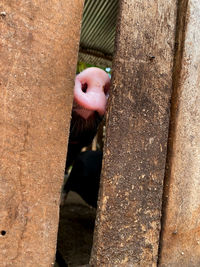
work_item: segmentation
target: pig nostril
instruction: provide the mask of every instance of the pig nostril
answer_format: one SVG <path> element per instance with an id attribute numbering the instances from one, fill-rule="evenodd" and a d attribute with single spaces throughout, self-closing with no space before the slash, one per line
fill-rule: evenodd
<path id="1" fill-rule="evenodd" d="M 105 95 L 107 95 L 110 87 L 110 84 L 108 84 L 104 85 L 104 89 L 103 87 Z"/>
<path id="2" fill-rule="evenodd" d="M 82 92 L 86 93 L 88 87 L 87 83 L 82 84 L 82 88 L 81 86 Z"/>

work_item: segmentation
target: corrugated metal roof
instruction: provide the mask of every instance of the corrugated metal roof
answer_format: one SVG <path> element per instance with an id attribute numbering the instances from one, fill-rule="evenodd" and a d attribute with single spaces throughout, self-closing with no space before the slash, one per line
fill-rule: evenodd
<path id="1" fill-rule="evenodd" d="M 114 50 L 114 45 L 116 26 L 116 21 L 118 10 L 118 0 L 86 0 L 85 3 L 82 22 L 81 34 L 79 56 L 79 60 L 87 63 L 99 66 L 107 67 L 111 67 L 113 54 Z"/>

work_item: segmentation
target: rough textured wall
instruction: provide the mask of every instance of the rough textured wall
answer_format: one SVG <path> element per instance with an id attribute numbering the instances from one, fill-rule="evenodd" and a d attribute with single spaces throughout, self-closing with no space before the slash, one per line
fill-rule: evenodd
<path id="1" fill-rule="evenodd" d="M 121 0 L 116 43 L 116 52 L 113 64 L 112 88 L 107 119 L 107 136 L 104 151 L 104 156 L 99 203 L 91 262 L 95 266 L 156 266 L 157 260 L 159 239 L 162 191 L 166 157 L 172 77 L 176 14 L 176 1 L 151 1 L 133 0 L 129 1 Z"/>
<path id="2" fill-rule="evenodd" d="M 17 1 L 3 0 L 0 4 L 0 25 L 1 29 L 0 44 L 1 49 L 0 54 L 0 142 L 0 256 L 1 266 L 50 266 L 54 260 L 59 212 L 60 187 L 62 183 L 66 156 L 68 131 L 72 100 L 72 91 L 76 69 L 80 27 L 83 4 L 82 0 L 69 1 L 61 0 L 42 1 L 36 0 Z"/>
<path id="3" fill-rule="evenodd" d="M 200 48 L 200 2 L 197 0 L 188 0 L 190 1 L 181 0 L 179 7 L 179 16 L 177 32 L 177 47 L 174 90 L 172 102 L 172 116 L 169 149 L 168 169 L 166 179 L 165 197 L 166 199 L 164 223 L 162 237 L 160 262 L 159 266 L 188 266 L 200 266 Z"/>

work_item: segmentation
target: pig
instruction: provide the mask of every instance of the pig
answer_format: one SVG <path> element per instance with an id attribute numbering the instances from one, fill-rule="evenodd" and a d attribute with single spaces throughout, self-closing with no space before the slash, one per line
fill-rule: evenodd
<path id="1" fill-rule="evenodd" d="M 71 172 L 66 183 L 64 187 L 64 190 L 66 194 L 66 197 L 69 191 L 73 191 L 79 194 L 86 202 L 86 203 L 95 208 L 97 207 L 97 202 L 99 186 L 102 163 L 102 159 L 103 153 L 104 152 L 96 150 L 98 151 L 88 151 L 82 152 L 79 154 L 74 162 Z"/>
<path id="2" fill-rule="evenodd" d="M 77 75 L 75 80 L 74 93 L 74 98 L 71 119 L 70 131 L 68 147 L 68 151 L 66 163 L 66 167 L 65 172 L 67 172 L 68 167 L 71 165 L 83 147 L 88 146 L 92 141 L 97 132 L 98 126 L 102 119 L 105 113 L 108 96 L 110 85 L 110 78 L 108 74 L 103 70 L 95 67 L 91 67 L 86 69 Z"/>
<path id="3" fill-rule="evenodd" d="M 90 145 L 95 135 L 96 135 L 99 123 L 101 122 L 106 110 L 106 107 L 110 85 L 110 78 L 108 74 L 100 68 L 92 67 L 83 71 L 76 76 L 74 90 L 74 98 L 71 117 L 70 131 L 69 138 L 65 172 L 66 173 L 68 172 L 68 168 L 72 165 L 77 156 L 78 157 L 74 164 L 69 178 L 67 182 L 64 186 L 64 194 L 66 199 L 66 194 L 71 190 L 73 190 L 80 194 L 86 202 L 94 207 L 97 205 L 97 200 L 101 168 L 102 152 L 89 151 L 81 153 L 80 152 L 83 147 Z M 56 255 L 56 262 L 61 266 L 68 266 L 61 253 L 57 250 Z M 81 185 L 84 185 L 83 190 L 79 190 Z M 82 174 L 77 171 L 81 168 Z"/>

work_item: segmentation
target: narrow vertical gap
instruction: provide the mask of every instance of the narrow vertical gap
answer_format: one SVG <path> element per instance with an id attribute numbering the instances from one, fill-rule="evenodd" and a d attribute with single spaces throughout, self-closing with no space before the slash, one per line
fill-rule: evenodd
<path id="1" fill-rule="evenodd" d="M 79 145 L 75 150 L 73 149 L 79 142 L 69 139 L 68 148 L 68 156 L 66 162 L 66 171 L 65 176 L 66 182 L 64 186 L 62 202 L 60 210 L 60 218 L 58 234 L 57 250 L 55 267 L 68 265 L 77 266 L 88 264 L 92 247 L 93 234 L 95 221 L 98 192 L 98 184 L 89 179 L 89 184 L 87 178 L 92 176 L 98 183 L 99 175 L 99 169 L 101 168 L 103 149 L 103 142 L 105 131 L 105 119 L 103 119 L 99 125 L 96 137 L 91 145 L 82 147 L 80 155 Z M 117 13 L 118 9 L 118 0 L 106 1 L 103 2 L 99 0 L 94 4 L 92 0 L 87 0 L 84 7 L 83 14 L 79 48 L 79 53 L 77 67 L 77 75 L 86 69 L 92 67 L 96 67 L 104 70 L 110 77 L 111 75 L 114 43 Z M 77 125 L 78 117 L 75 111 L 79 110 L 80 117 L 81 104 L 74 101 L 72 109 L 71 125 L 80 126 L 82 133 L 85 126 L 81 123 Z M 91 89 L 87 81 L 83 81 L 81 88 L 83 93 L 87 94 L 87 90 Z M 109 86 L 107 82 L 102 88 L 107 98 L 109 94 Z M 87 132 L 81 140 L 81 148 L 84 139 L 89 132 L 89 126 Z M 83 185 L 77 187 L 79 178 Z M 109 40 L 109 47 L 105 45 L 105 40 Z M 88 172 L 93 175 L 87 175 L 87 168 L 89 169 L 92 167 Z M 84 107 L 85 114 L 89 111 Z M 70 133 L 73 132 L 74 127 L 72 127 Z M 67 160 L 72 157 L 74 161 Z M 75 157 L 73 153 L 69 151 L 75 151 Z M 89 186 L 85 187 L 86 183 Z M 84 184 L 82 182 L 87 180 Z"/>

